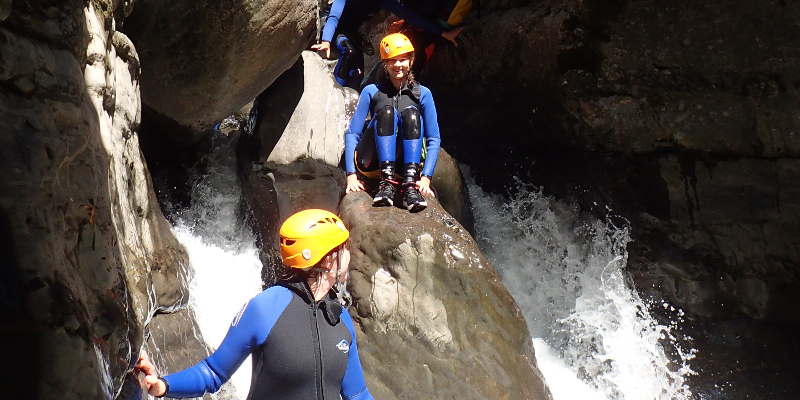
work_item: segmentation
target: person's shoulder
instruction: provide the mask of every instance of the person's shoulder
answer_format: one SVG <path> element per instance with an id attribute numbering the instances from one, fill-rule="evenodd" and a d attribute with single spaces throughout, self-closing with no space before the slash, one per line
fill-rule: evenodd
<path id="1" fill-rule="evenodd" d="M 361 92 L 363 94 L 367 93 L 368 94 L 373 94 L 378 91 L 378 87 L 376 83 L 372 83 L 365 86 L 364 87 Z"/>
<path id="2" fill-rule="evenodd" d="M 431 96 L 432 94 L 431 90 L 426 86 L 422 84 L 418 83 L 417 84 L 419 87 L 421 97 L 422 96 Z"/>
<path id="3" fill-rule="evenodd" d="M 264 290 L 253 298 L 250 302 L 259 305 L 273 305 L 282 303 L 285 305 L 293 296 L 292 291 L 283 286 L 275 285 Z"/>

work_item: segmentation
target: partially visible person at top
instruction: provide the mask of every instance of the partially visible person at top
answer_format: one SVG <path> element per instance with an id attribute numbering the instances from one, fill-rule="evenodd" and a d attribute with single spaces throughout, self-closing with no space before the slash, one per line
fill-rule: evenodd
<path id="1" fill-rule="evenodd" d="M 274 286 L 268 288 L 248 302 L 234 318 L 223 342 L 215 352 L 191 368 L 161 377 L 146 355 L 140 358 L 135 368 L 144 373 L 148 393 L 154 396 L 176 398 L 199 397 L 208 392 L 216 392 L 232 375 L 248 355 L 252 355 L 252 377 L 248 399 L 318 400 L 373 400 L 364 380 L 353 323 L 348 311 L 341 304 L 344 299 L 350 256 L 346 243 L 350 233 L 336 214 L 323 210 L 311 209 L 299 212 L 289 217 L 280 228 L 280 247 L 281 257 L 288 273 Z"/>
<path id="2" fill-rule="evenodd" d="M 464 20 L 473 8 L 473 0 L 404 0 L 403 4 L 419 13 L 422 17 L 436 22 L 447 31 L 460 32 L 463 28 Z M 415 47 L 419 50 L 415 58 L 414 72 L 420 74 L 433 55 L 438 43 L 442 42 L 441 37 L 430 33 L 402 20 L 395 23 L 391 30 L 406 33 L 411 39 Z"/>
<path id="3" fill-rule="evenodd" d="M 339 59 L 334 70 L 334 77 L 340 85 L 359 90 L 364 74 L 364 61 L 360 41 L 355 39 L 359 26 L 367 17 L 380 9 L 384 9 L 405 20 L 410 24 L 438 37 L 440 36 L 454 43 L 461 29 L 446 29 L 432 20 L 422 17 L 414 11 L 402 5 L 396 0 L 332 0 L 321 14 L 327 16 L 318 42 L 310 48 L 322 53 L 325 58 L 330 58 L 331 44 L 335 45 L 339 53 Z"/>
<path id="4" fill-rule="evenodd" d="M 408 37 L 400 33 L 393 33 L 380 40 L 379 50 L 385 72 L 377 83 L 366 86 L 361 92 L 357 106 L 345 136 L 344 160 L 347 176 L 346 193 L 365 189 L 356 172 L 355 154 L 364 133 L 374 136 L 378 165 L 380 169 L 380 181 L 377 193 L 373 199 L 373 206 L 389 206 L 394 204 L 396 189 L 400 185 L 403 207 L 413 212 L 421 211 L 428 205 L 423 195 L 433 195 L 431 188 L 431 179 L 435 169 L 440 145 L 440 137 L 436 110 L 431 91 L 414 80 L 411 70 L 414 60 L 414 49 Z M 401 181 L 397 181 L 394 175 L 399 141 L 402 152 L 402 169 L 400 173 Z M 420 174 L 424 138 L 427 154 Z M 365 121 L 369 115 L 371 119 L 364 129 Z"/>

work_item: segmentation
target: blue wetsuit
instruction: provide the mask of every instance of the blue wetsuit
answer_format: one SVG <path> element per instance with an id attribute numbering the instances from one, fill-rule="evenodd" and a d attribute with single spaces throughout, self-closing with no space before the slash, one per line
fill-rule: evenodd
<path id="1" fill-rule="evenodd" d="M 386 10 L 406 20 L 411 24 L 437 36 L 444 32 L 444 28 L 438 24 L 421 16 L 414 11 L 402 5 L 396 0 L 334 0 L 327 11 L 327 18 L 323 27 L 320 40 L 332 43 L 339 51 L 340 57 L 334 71 L 334 77 L 340 85 L 350 87 L 358 90 L 363 76 L 364 65 L 363 56 L 357 42 L 352 40 L 358 30 L 358 26 L 371 14 L 380 9 Z"/>
<path id="2" fill-rule="evenodd" d="M 190 368 L 164 377 L 169 387 L 166 397 L 200 397 L 206 392 L 215 392 L 227 381 L 248 355 L 253 354 L 252 380 L 248 400 L 272 399 L 291 400 L 339 400 L 368 400 L 373 399 L 366 386 L 359 358 L 355 332 L 350 314 L 331 296 L 321 301 L 314 301 L 306 282 L 270 287 L 249 301 L 234 319 L 223 342 L 212 355 Z"/>
<path id="3" fill-rule="evenodd" d="M 361 140 L 365 122 L 368 115 L 372 118 L 367 128 L 375 135 L 378 162 L 394 162 L 397 154 L 398 130 L 403 152 L 403 163 L 421 163 L 422 140 L 425 140 L 427 154 L 422 172 L 423 176 L 432 177 L 436 164 L 441 140 L 438 125 L 436 109 L 431 92 L 428 88 L 418 83 L 413 83 L 398 90 L 386 79 L 380 82 L 366 86 L 361 92 L 357 107 L 345 136 L 345 148 L 344 153 L 345 169 L 348 174 L 356 172 L 354 156 L 355 150 Z"/>

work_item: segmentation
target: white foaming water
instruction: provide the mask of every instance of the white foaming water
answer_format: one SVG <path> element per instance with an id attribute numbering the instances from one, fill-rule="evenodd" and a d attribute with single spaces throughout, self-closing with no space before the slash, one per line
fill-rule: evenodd
<path id="1" fill-rule="evenodd" d="M 631 240 L 627 223 L 616 226 L 613 222 L 582 219 L 579 210 L 548 198 L 532 187 L 520 184 L 520 191 L 509 199 L 487 194 L 471 181 L 468 186 L 474 214 L 479 245 L 500 273 L 505 284 L 523 311 L 534 340 L 537 361 L 555 400 L 591 399 L 604 400 L 687 400 L 693 397 L 684 379 L 693 372 L 688 365 L 696 350 L 683 350 L 672 333 L 677 322 L 669 326 L 659 325 L 649 313 L 647 305 L 629 285 L 623 270 L 627 261 L 626 245 Z M 678 360 L 670 360 L 668 352 L 675 354 Z"/>
<path id="2" fill-rule="evenodd" d="M 244 225 L 241 217 L 237 215 L 241 194 L 233 163 L 234 152 L 231 141 L 219 135 L 224 144 L 215 148 L 209 163 L 209 172 L 193 187 L 191 207 L 179 217 L 179 222 L 173 230 L 177 238 L 186 247 L 193 273 L 190 283 L 190 306 L 193 310 L 205 343 L 215 350 L 221 343 L 235 315 L 247 301 L 261 291 L 261 264 L 253 235 Z M 226 385 L 233 385 L 237 399 L 246 399 L 251 379 L 251 360 L 249 356 Z"/>

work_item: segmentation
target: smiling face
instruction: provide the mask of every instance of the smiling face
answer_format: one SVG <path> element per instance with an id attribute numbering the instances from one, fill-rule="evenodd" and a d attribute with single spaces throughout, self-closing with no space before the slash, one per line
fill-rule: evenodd
<path id="1" fill-rule="evenodd" d="M 413 53 L 405 53 L 389 59 L 384 60 L 384 67 L 387 72 L 390 79 L 400 81 L 408 78 L 413 62 Z"/>

